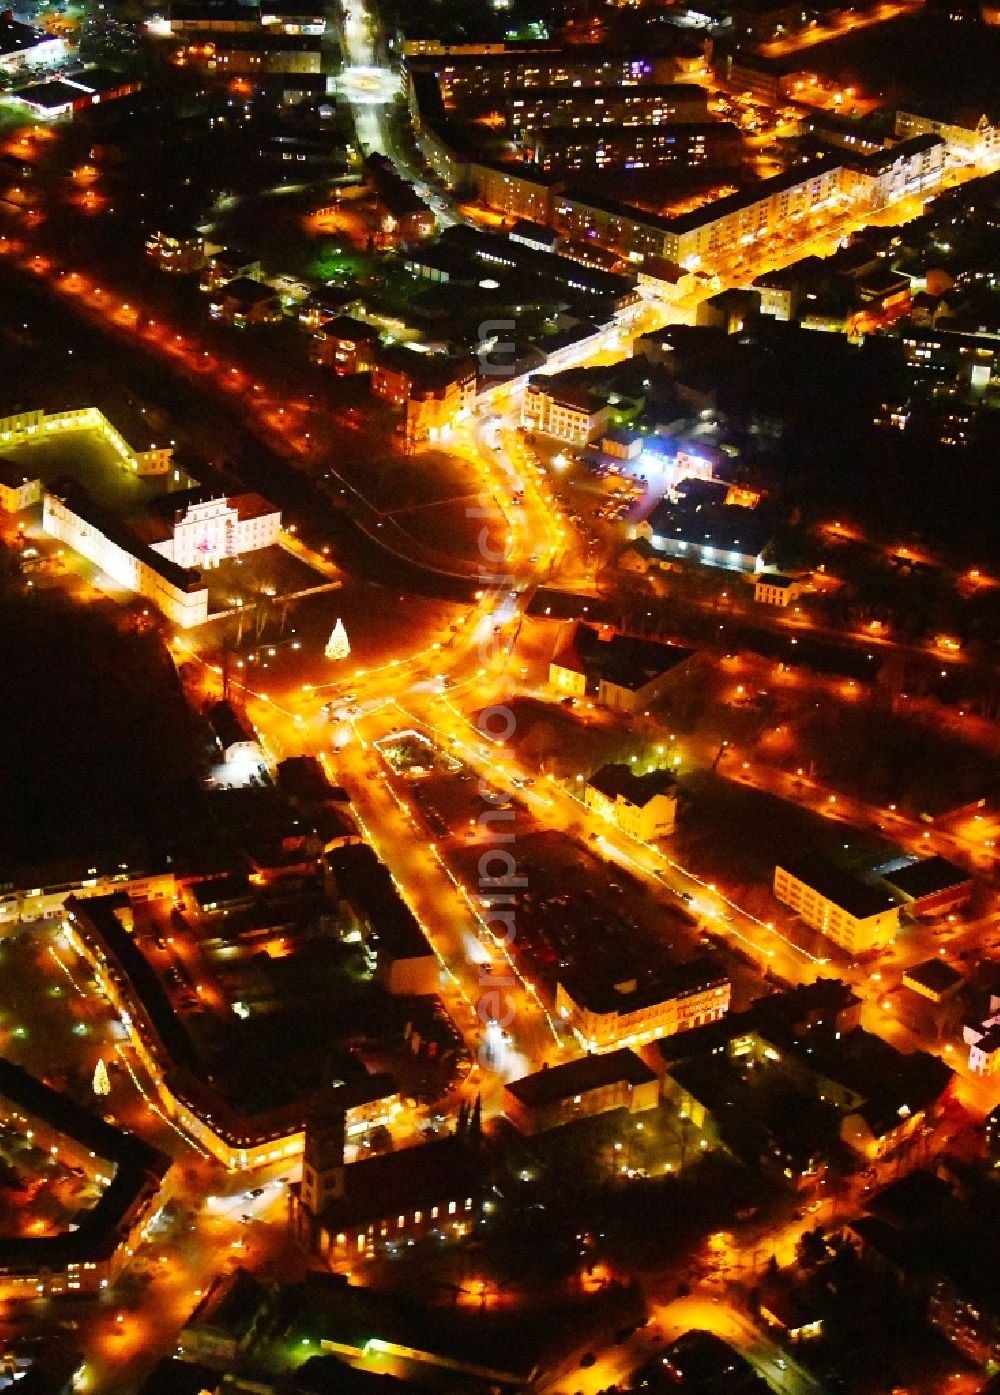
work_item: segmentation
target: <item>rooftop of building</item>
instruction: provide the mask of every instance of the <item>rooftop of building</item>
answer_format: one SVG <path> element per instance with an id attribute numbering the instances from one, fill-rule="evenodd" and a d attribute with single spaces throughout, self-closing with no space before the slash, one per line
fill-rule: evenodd
<path id="1" fill-rule="evenodd" d="M 673 774 L 665 769 L 637 773 L 630 764 L 605 764 L 591 775 L 587 781 L 588 785 L 610 799 L 619 799 L 638 808 L 644 808 L 654 799 L 662 795 L 675 795 L 677 782 Z"/>
<path id="2" fill-rule="evenodd" d="M 618 687 L 636 690 L 689 660 L 695 651 L 639 637 L 616 633 L 605 639 L 599 630 L 583 622 L 577 621 L 570 624 L 560 635 L 553 658 L 553 664 L 597 677 Z"/>
<path id="3" fill-rule="evenodd" d="M 71 83 L 60 79 L 55 79 L 48 81 L 35 83 L 19 89 L 13 95 L 16 100 L 45 110 L 56 110 L 71 104 L 89 99 L 90 93 Z"/>
<path id="4" fill-rule="evenodd" d="M 210 704 L 206 711 L 206 716 L 214 734 L 224 749 L 243 742 L 256 743 L 256 734 L 246 718 L 235 710 L 227 699 Z"/>
<path id="5" fill-rule="evenodd" d="M 229 496 L 228 502 L 235 510 L 240 521 L 248 521 L 258 518 L 269 517 L 279 513 L 279 508 L 260 494 L 252 492 L 248 492 Z"/>
<path id="6" fill-rule="evenodd" d="M 851 1227 L 864 1241 L 911 1275 L 945 1279 L 960 1298 L 996 1319 L 1000 1314 L 1000 1274 L 994 1261 L 1000 1237 L 997 1182 L 990 1176 L 954 1193 L 941 1178 L 915 1172 L 884 1189 L 869 1205 L 867 1215 L 851 1222 Z"/>
<path id="7" fill-rule="evenodd" d="M 688 507 L 685 500 L 677 506 L 664 499 L 652 510 L 646 521 L 655 536 L 673 544 L 682 543 L 704 549 L 716 549 L 720 555 L 730 553 L 737 557 L 759 556 L 773 537 L 775 524 L 769 510 L 736 504 L 728 505 L 721 499 Z"/>
<path id="8" fill-rule="evenodd" d="M 377 327 L 368 322 L 352 316 L 341 314 L 326 322 L 317 332 L 322 337 L 336 340 L 368 344 L 378 342 L 379 334 Z"/>
<path id="9" fill-rule="evenodd" d="M 870 884 L 817 851 L 782 859 L 780 868 L 856 919 L 863 920 L 889 910 L 898 905 L 898 897 L 884 887 Z"/>
<path id="10" fill-rule="evenodd" d="M 619 1083 L 636 1085 L 652 1083 L 658 1077 L 631 1049 L 621 1049 L 603 1054 L 594 1053 L 525 1076 L 506 1085 L 506 1091 L 526 1108 L 538 1108 L 557 1103 L 567 1098 Z"/>
<path id="11" fill-rule="evenodd" d="M 612 1013 L 627 1014 L 728 984 L 729 978 L 723 967 L 707 955 L 687 961 L 662 965 L 642 978 L 634 977 L 616 982 L 602 972 L 599 977 L 578 965 L 559 972 L 560 984 L 579 1008 L 602 1015 Z"/>
<path id="12" fill-rule="evenodd" d="M 842 1014 L 852 1011 L 860 1005 L 861 999 L 844 980 L 821 977 L 810 983 L 798 985 L 758 998 L 748 1011 L 748 1018 L 758 1029 L 765 1030 L 769 1024 L 780 1023 L 788 1032 L 799 1033 L 815 1026 L 839 1026 Z"/>
<path id="13" fill-rule="evenodd" d="M 51 41 L 54 36 L 46 32 L 16 20 L 8 9 L 0 13 L 0 55 L 8 55 L 32 49 L 43 43 Z"/>
<path id="14" fill-rule="evenodd" d="M 935 994 L 945 994 L 958 988 L 964 981 L 964 976 L 939 957 L 934 957 L 905 969 L 903 983 L 915 983 Z"/>
<path id="15" fill-rule="evenodd" d="M 481 1194 L 485 1178 L 483 1157 L 458 1137 L 450 1136 L 347 1165 L 344 1170 L 344 1196 L 332 1199 L 324 1208 L 320 1219 L 330 1232 L 341 1231 L 379 1219 L 457 1201 L 461 1209 L 466 1199 Z"/>
<path id="16" fill-rule="evenodd" d="M 916 860 L 903 867 L 883 874 L 882 879 L 894 891 L 899 893 L 907 900 L 918 900 L 936 893 L 971 885 L 973 879 L 968 872 L 938 854 L 924 859 Z"/>
<path id="17" fill-rule="evenodd" d="M 235 300 L 241 305 L 250 307 L 278 299 L 278 293 L 273 287 L 245 276 L 241 276 L 225 283 L 217 293 L 225 300 Z"/>
<path id="18" fill-rule="evenodd" d="M 409 379 L 413 389 L 419 392 L 440 391 L 476 372 L 472 360 L 439 353 L 424 353 L 396 344 L 379 346 L 375 360 L 378 366 L 388 371 L 403 375 Z"/>

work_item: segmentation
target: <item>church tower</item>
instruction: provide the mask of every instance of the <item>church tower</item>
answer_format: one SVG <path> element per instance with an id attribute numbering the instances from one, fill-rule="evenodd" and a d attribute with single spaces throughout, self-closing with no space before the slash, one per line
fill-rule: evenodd
<path id="1" fill-rule="evenodd" d="M 333 1100 L 333 1091 L 317 1102 L 306 1121 L 300 1198 L 303 1209 L 312 1217 L 317 1217 L 329 1200 L 344 1196 L 346 1123 L 344 1112 Z"/>

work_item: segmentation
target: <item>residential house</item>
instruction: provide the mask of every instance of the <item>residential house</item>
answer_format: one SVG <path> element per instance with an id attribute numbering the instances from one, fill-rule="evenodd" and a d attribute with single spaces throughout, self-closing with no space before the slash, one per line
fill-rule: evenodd
<path id="1" fill-rule="evenodd" d="M 670 771 L 652 769 L 640 774 L 629 764 L 608 764 L 593 773 L 586 782 L 584 796 L 587 806 L 629 835 L 645 842 L 670 835 L 675 828 L 677 803 L 677 781 Z"/>

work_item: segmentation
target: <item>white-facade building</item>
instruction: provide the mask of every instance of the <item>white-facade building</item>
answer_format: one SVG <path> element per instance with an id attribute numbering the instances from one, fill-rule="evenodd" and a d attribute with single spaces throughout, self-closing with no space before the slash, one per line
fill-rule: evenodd
<path id="1" fill-rule="evenodd" d="M 150 600 L 169 618 L 184 629 L 199 625 L 208 618 L 208 592 L 197 575 L 187 575 L 166 558 L 161 558 L 137 539 L 130 538 L 110 519 L 92 510 L 87 500 L 65 499 L 46 492 L 43 501 L 43 529 L 94 564 L 113 582 Z"/>
<path id="2" fill-rule="evenodd" d="M 218 566 L 221 561 L 276 544 L 281 535 L 281 511 L 257 494 L 245 494 L 228 498 L 223 497 L 188 504 L 184 510 L 177 513 L 169 536 L 151 544 L 153 550 L 180 567 L 201 569 Z"/>

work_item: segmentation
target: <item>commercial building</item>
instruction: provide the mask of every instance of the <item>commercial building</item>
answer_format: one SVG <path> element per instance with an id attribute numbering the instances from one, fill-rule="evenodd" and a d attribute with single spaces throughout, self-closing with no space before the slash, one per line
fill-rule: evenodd
<path id="1" fill-rule="evenodd" d="M 675 828 L 677 807 L 677 781 L 668 770 L 651 770 L 638 774 L 633 766 L 626 764 L 609 764 L 603 766 L 591 775 L 585 784 L 584 797 L 588 807 L 620 828 L 623 832 L 644 842 L 669 835 Z"/>
<path id="2" fill-rule="evenodd" d="M 641 982 L 636 976 L 617 983 L 590 977 L 583 970 L 561 972 L 557 987 L 555 1005 L 557 1014 L 588 1052 L 606 1052 L 623 1047 L 635 1047 L 721 1019 L 729 1008 L 731 985 L 725 971 L 707 957 L 676 965 Z"/>
<path id="3" fill-rule="evenodd" d="M 325 854 L 325 864 L 339 897 L 350 905 L 372 969 L 376 977 L 390 993 L 398 995 L 429 996 L 438 992 L 441 981 L 441 966 L 415 915 L 400 894 L 390 873 L 368 845 L 342 846 Z"/>
<path id="4" fill-rule="evenodd" d="M 5 9 L 0 15 L 0 72 L 11 74 L 28 67 L 57 64 L 65 57 L 65 45 L 62 38 L 50 35 L 45 31 L 17 21 L 10 9 Z"/>
<path id="5" fill-rule="evenodd" d="M 91 106 L 125 97 L 141 90 L 142 81 L 105 70 L 94 68 L 48 81 L 30 84 L 8 95 L 9 99 L 29 109 L 36 118 L 53 119 L 74 114 Z"/>
<path id="6" fill-rule="evenodd" d="M 503 1114 L 521 1133 L 530 1135 L 613 1110 L 626 1109 L 633 1114 L 657 1107 L 660 1095 L 658 1076 L 630 1049 L 620 1049 L 601 1054 L 593 1054 L 527 1075 L 506 1085 L 503 1094 Z"/>
<path id="7" fill-rule="evenodd" d="M 632 714 L 643 711 L 660 698 L 668 688 L 672 674 L 692 658 L 693 651 L 674 646 L 614 632 L 606 636 L 599 630 L 582 622 L 569 622 L 560 630 L 549 669 L 549 684 L 559 692 L 576 697 L 593 695 L 600 704 L 612 710 Z"/>
<path id="8" fill-rule="evenodd" d="M 72 895 L 64 902 L 63 933 L 94 971 L 102 990 L 127 1029 L 130 1045 L 155 1085 L 157 1099 L 167 1115 L 229 1169 L 251 1169 L 299 1155 L 303 1150 L 305 1119 L 311 1102 L 306 1097 L 260 1113 L 237 1106 L 208 1078 L 210 1074 L 167 996 L 161 981 L 133 939 L 128 898 L 119 894 L 82 899 Z M 334 1093 L 348 1138 L 356 1138 L 377 1124 L 388 1124 L 402 1108 L 394 1081 L 387 1075 L 366 1075 L 337 1086 Z"/>
<path id="9" fill-rule="evenodd" d="M 819 854 L 810 853 L 787 861 L 775 868 L 774 895 L 802 918 L 807 925 L 823 934 L 850 954 L 860 954 L 886 945 L 894 938 L 899 926 L 900 903 L 898 897 L 884 887 L 866 882 Z"/>
<path id="10" fill-rule="evenodd" d="M 975 885 L 973 878 L 964 870 L 939 855 L 923 859 L 915 859 L 881 874 L 881 881 L 900 901 L 912 916 L 929 916 L 940 915 L 955 911 L 966 905 L 972 897 Z"/>
<path id="11" fill-rule="evenodd" d="M 162 439 L 156 441 L 148 436 L 148 429 L 138 420 L 129 424 L 134 433 L 144 432 L 143 439 L 130 443 L 103 413 L 93 406 L 48 413 L 38 410 L 25 411 L 0 419 L 0 452 L 78 431 L 95 431 L 114 452 L 122 467 L 140 476 L 161 475 L 167 473 L 171 465 L 173 443 Z"/>
<path id="12" fill-rule="evenodd" d="M 130 1132 L 119 1130 L 8 1060 L 0 1056 L 0 1120 L 6 1133 L 25 1135 L 36 1148 L 87 1178 L 101 1193 L 93 1206 L 80 1212 L 64 1232 L 31 1237 L 30 1232 L 0 1237 L 0 1291 L 13 1298 L 35 1298 L 59 1294 L 94 1293 L 110 1287 L 144 1237 L 146 1228 L 169 1195 L 170 1160 Z"/>
<path id="13" fill-rule="evenodd" d="M 605 399 L 593 390 L 568 384 L 561 384 L 559 375 L 533 377 L 528 381 L 522 398 L 521 423 L 525 428 L 581 447 L 600 437 L 606 429 L 609 421 L 609 408 Z"/>

